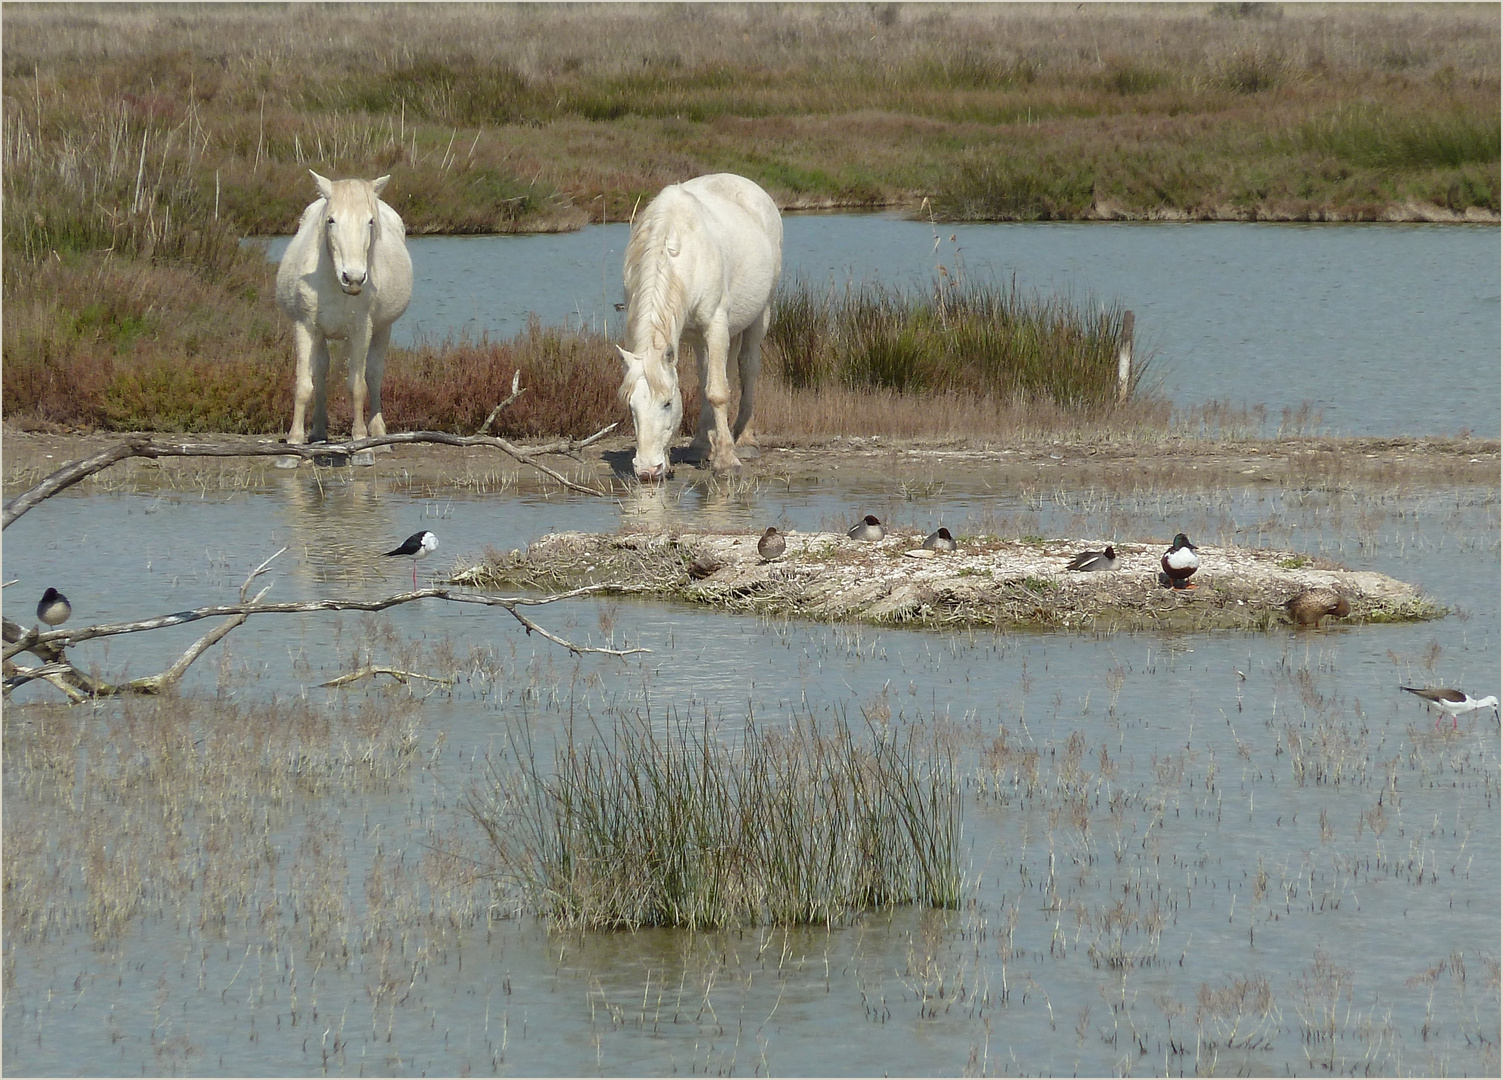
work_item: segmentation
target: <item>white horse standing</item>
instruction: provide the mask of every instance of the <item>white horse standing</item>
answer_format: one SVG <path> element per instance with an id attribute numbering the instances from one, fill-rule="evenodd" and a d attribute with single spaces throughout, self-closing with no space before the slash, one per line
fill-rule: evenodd
<path id="1" fill-rule="evenodd" d="M 701 412 L 691 452 L 719 472 L 739 467 L 735 444 L 747 445 L 762 343 L 770 323 L 771 307 L 781 270 L 782 223 L 776 204 L 758 185 L 736 174 L 711 174 L 664 188 L 642 213 L 632 230 L 625 257 L 626 334 L 629 348 L 619 348 L 626 369 L 620 393 L 631 409 L 638 444 L 632 467 L 642 481 L 655 481 L 668 475 L 668 448 L 683 418 L 676 356 L 681 339 L 695 352 L 701 389 Z M 728 422 L 728 359 L 738 358 L 741 398 L 733 432 Z"/>
<path id="2" fill-rule="evenodd" d="M 312 172 L 320 197 L 308 206 L 279 266 L 276 288 L 277 303 L 294 322 L 297 361 L 293 419 L 287 440 L 292 443 L 327 440 L 327 377 L 329 366 L 329 339 L 345 342 L 353 416 L 352 435 L 355 440 L 386 434 L 379 391 L 393 322 L 407 310 L 414 277 L 405 242 L 405 227 L 399 215 L 378 197 L 390 178 L 332 181 Z M 314 399 L 311 433 L 304 429 L 309 398 Z M 365 416 L 368 395 L 371 416 L 368 429 Z"/>

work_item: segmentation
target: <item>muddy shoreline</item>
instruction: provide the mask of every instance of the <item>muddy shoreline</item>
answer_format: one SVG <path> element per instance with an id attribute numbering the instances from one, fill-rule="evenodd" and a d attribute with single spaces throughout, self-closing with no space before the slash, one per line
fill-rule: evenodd
<path id="1" fill-rule="evenodd" d="M 943 480 L 959 473 L 987 484 L 1140 490 L 1157 486 L 1181 490 L 1268 485 L 1289 488 L 1500 486 L 1500 441 L 1468 438 L 1383 438 L 1316 436 L 1260 440 L 1177 437 L 1142 439 L 1105 436 L 1024 440 L 920 441 L 879 437 L 787 442 L 766 438 L 739 478 L 731 482 L 684 462 L 676 463 L 673 484 L 783 481 L 836 475 L 847 481 Z M 556 485 L 496 449 L 416 444 L 375 455 L 374 467 L 349 467 L 356 474 L 398 485 L 477 491 L 544 488 Z M 271 482 L 276 458 L 126 460 L 79 485 L 82 491 L 212 485 L 239 488 Z M 62 466 L 123 440 L 124 433 L 25 433 L 6 424 L 0 435 L 5 494 L 10 499 Z M 574 456 L 551 456 L 545 460 L 574 480 L 627 493 L 632 437 L 615 435 Z M 271 436 L 190 435 L 181 440 L 263 445 L 279 441 Z"/>

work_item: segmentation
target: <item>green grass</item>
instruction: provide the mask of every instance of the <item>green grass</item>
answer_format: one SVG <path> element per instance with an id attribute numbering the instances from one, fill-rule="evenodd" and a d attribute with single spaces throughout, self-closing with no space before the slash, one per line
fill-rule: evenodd
<path id="1" fill-rule="evenodd" d="M 710 725 L 676 718 L 659 723 L 637 716 L 622 716 L 607 731 L 593 725 L 586 735 L 570 730 L 556 747 L 551 765 L 542 763 L 524 739 L 513 742 L 506 762 L 493 768 L 490 783 L 471 788 L 465 804 L 492 842 L 497 879 L 519 887 L 530 909 L 563 926 L 594 928 L 676 926 L 700 929 L 763 924 L 833 924 L 858 911 L 911 903 L 958 908 L 961 891 L 961 801 L 954 761 L 945 753 L 925 757 L 913 741 L 872 725 L 860 739 L 842 720 L 826 735 L 807 722 L 759 730 L 748 724 L 739 746 Z"/>
<path id="2" fill-rule="evenodd" d="M 985 397 L 1047 400 L 1064 406 L 1095 407 L 1117 399 L 1117 355 L 1123 339 L 1123 310 L 1117 306 L 1092 315 L 1090 302 L 1079 306 L 1063 298 L 1026 297 L 1016 287 L 960 281 L 938 275 L 928 293 L 913 293 L 874 284 L 820 293 L 798 279 L 781 289 L 768 338 L 779 358 L 781 376 L 794 388 L 807 389 L 836 384 L 858 389 L 890 390 L 905 395 L 964 394 Z M 1134 364 L 1133 383 L 1141 378 L 1146 365 L 1139 359 Z"/>

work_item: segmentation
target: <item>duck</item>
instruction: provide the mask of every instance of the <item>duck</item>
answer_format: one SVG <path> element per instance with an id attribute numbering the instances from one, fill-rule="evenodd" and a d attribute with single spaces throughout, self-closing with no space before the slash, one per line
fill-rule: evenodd
<path id="1" fill-rule="evenodd" d="M 1199 564 L 1196 548 L 1183 533 L 1177 533 L 1171 546 L 1161 558 L 1161 565 L 1170 582 L 1171 587 L 1178 589 L 1194 589 L 1195 585 L 1189 583 L 1189 579 L 1197 571 Z"/>
<path id="2" fill-rule="evenodd" d="M 1341 618 L 1351 614 L 1350 601 L 1335 589 L 1322 587 L 1304 589 L 1289 600 L 1284 605 L 1291 618 L 1300 626 L 1318 625 L 1324 616 L 1331 615 Z"/>
<path id="3" fill-rule="evenodd" d="M 1072 571 L 1110 571 L 1116 568 L 1118 559 L 1113 546 L 1108 544 L 1102 551 L 1086 551 L 1078 553 L 1070 562 L 1066 569 Z"/>
<path id="4" fill-rule="evenodd" d="M 42 622 L 54 627 L 63 624 L 71 615 L 72 609 L 68 598 L 53 587 L 47 587 L 36 608 L 37 618 Z"/>
<path id="5" fill-rule="evenodd" d="M 941 526 L 938 530 L 928 536 L 923 543 L 923 549 L 945 552 L 954 552 L 958 546 L 947 528 Z"/>
<path id="6" fill-rule="evenodd" d="M 757 545 L 757 551 L 763 561 L 772 561 L 781 557 L 786 549 L 786 543 L 784 537 L 779 534 L 775 527 L 769 526 L 759 539 Z"/>
<path id="7" fill-rule="evenodd" d="M 722 568 L 725 563 L 711 555 L 701 555 L 692 560 L 688 567 L 688 573 L 691 579 L 700 580 L 711 576 Z"/>
<path id="8" fill-rule="evenodd" d="M 847 532 L 849 538 L 860 541 L 880 541 L 885 537 L 886 531 L 877 517 L 869 514 Z"/>
<path id="9" fill-rule="evenodd" d="M 1400 689 L 1416 695 L 1425 700 L 1427 709 L 1436 709 L 1440 715 L 1448 714 L 1453 718 L 1453 731 L 1458 727 L 1457 718 L 1459 714 L 1491 708 L 1497 717 L 1499 713 L 1499 698 L 1490 695 L 1480 699 L 1474 699 L 1467 693 L 1458 689 L 1440 687 L 1424 688 L 1401 686 Z M 1440 722 L 1440 716 L 1436 716 L 1436 727 Z"/>

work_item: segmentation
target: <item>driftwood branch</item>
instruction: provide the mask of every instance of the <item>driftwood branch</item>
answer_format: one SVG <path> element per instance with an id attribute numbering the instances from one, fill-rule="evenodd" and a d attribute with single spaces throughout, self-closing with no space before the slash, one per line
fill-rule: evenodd
<path id="1" fill-rule="evenodd" d="M 36 679 L 44 679 L 76 701 L 131 693 L 158 694 L 178 682 L 196 659 L 251 615 L 302 613 L 345 610 L 376 611 L 427 598 L 505 608 L 529 635 L 533 632 L 579 656 L 588 653 L 618 657 L 651 651 L 644 648 L 618 649 L 579 645 L 548 631 L 517 609 L 540 606 L 597 592 L 606 586 L 593 585 L 543 597 L 511 597 L 455 592 L 446 587 L 426 588 L 369 600 L 331 598 L 296 602 L 263 603 L 266 588 L 249 600 L 245 597 L 254 578 L 262 574 L 281 551 L 252 571 L 241 588 L 240 603 L 208 606 L 137 621 L 41 631 L 39 627 L 26 628 L 7 618 L 3 620 L 5 691 Z M 147 631 L 221 616 L 227 620 L 194 643 L 170 668 L 159 674 L 118 685 L 94 679 L 66 660 L 65 648 L 93 639 Z M 22 667 L 12 659 L 25 651 L 43 661 L 38 667 Z M 358 675 L 322 685 L 341 685 Z M 372 669 L 370 673 L 397 674 L 387 669 Z"/>
<path id="2" fill-rule="evenodd" d="M 405 671 L 389 667 L 373 665 L 319 684 L 320 688 L 334 688 L 346 685 L 364 678 L 380 675 L 387 675 L 404 684 L 410 679 L 423 680 L 446 686 L 453 685 L 455 680 L 436 677 L 416 672 Z"/>
<path id="3" fill-rule="evenodd" d="M 501 411 L 512 404 L 525 392 L 527 388 L 520 387 L 520 369 L 517 369 L 514 373 L 510 395 L 495 407 L 477 431 L 481 434 L 485 434 Z"/>
<path id="4" fill-rule="evenodd" d="M 130 437 L 90 457 L 63 466 L 35 486 L 4 505 L 0 529 L 6 528 L 36 505 L 88 477 L 128 458 L 297 456 L 308 459 L 334 454 L 350 454 L 384 445 L 428 443 L 460 447 L 481 446 L 497 449 L 546 475 L 571 490 L 599 497 L 613 497 L 613 492 L 576 483 L 537 459 L 541 456 L 574 453 L 603 437 L 618 425 L 612 424 L 584 440 L 566 439 L 524 449 L 501 437 L 481 434 L 466 436 L 430 431 L 407 432 L 339 443 L 301 444 L 273 443 L 256 444 L 205 442 L 159 441 L 143 434 Z"/>

